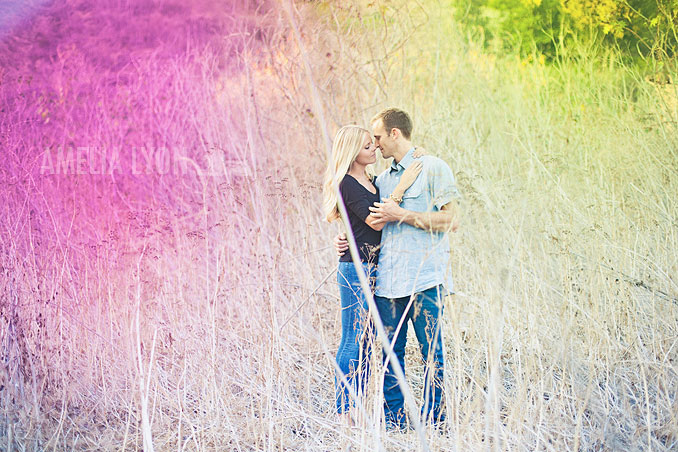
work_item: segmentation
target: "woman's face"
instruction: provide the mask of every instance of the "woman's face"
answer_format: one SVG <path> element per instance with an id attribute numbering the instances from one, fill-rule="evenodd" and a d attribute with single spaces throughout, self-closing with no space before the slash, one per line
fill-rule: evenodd
<path id="1" fill-rule="evenodd" d="M 365 133 L 363 139 L 362 145 L 360 151 L 356 157 L 355 162 L 365 166 L 376 162 L 376 146 L 371 137 L 368 133 Z"/>

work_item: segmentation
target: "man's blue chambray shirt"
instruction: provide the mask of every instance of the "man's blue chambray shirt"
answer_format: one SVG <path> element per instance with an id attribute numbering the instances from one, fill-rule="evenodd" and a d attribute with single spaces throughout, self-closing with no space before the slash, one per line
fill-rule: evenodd
<path id="1" fill-rule="evenodd" d="M 404 223 L 388 222 L 382 231 L 380 253 L 376 285 L 376 295 L 387 298 L 409 297 L 414 294 L 443 283 L 444 293 L 453 293 L 453 282 L 449 267 L 450 249 L 449 239 L 447 233 L 427 231 Z M 413 184 L 404 194 L 400 205 L 405 209 L 420 212 L 435 212 L 454 198 L 460 198 L 452 171 L 444 161 L 436 157 L 427 155 L 420 157 L 423 166 L 421 172 Z M 378 176 L 376 183 L 382 198 L 388 198 L 397 185 L 404 171 L 414 160 L 412 147 L 399 163 L 392 161 L 391 167 Z"/>

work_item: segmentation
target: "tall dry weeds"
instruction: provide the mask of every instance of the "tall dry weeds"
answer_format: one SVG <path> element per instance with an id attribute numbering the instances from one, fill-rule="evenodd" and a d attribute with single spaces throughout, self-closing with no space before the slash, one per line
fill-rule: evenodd
<path id="1" fill-rule="evenodd" d="M 297 42 L 281 9 L 274 5 L 110 1 L 96 3 L 70 1 L 53 7 L 1 43 L 2 225 L 0 313 L 2 445 L 7 450 L 170 450 L 362 450 L 416 450 L 420 443 L 414 434 L 387 434 L 378 426 L 381 409 L 379 372 L 372 378 L 365 405 L 366 428 L 346 431 L 333 417 L 332 357 L 339 339 L 338 293 L 334 280 L 333 228 L 321 222 L 320 182 L 325 163 L 324 147 Z M 393 4 L 297 3 L 294 10 L 331 133 L 346 122 L 364 123 L 382 106 L 399 105 L 414 114 L 416 141 L 451 164 L 464 196 L 462 226 L 452 240 L 456 297 L 445 302 L 448 426 L 443 435 L 426 432 L 430 450 L 670 450 L 676 447 L 676 370 L 677 238 L 675 108 L 658 98 L 652 86 L 610 53 L 604 66 L 584 46 L 553 66 L 488 55 L 458 32 L 445 5 L 401 3 Z M 45 174 L 44 149 L 96 147 L 109 165 L 117 149 L 120 169 L 112 174 Z M 412 339 L 407 354 L 407 375 L 416 397 L 420 397 L 423 371 Z M 162 172 L 144 156 L 166 146 L 179 169 Z"/>

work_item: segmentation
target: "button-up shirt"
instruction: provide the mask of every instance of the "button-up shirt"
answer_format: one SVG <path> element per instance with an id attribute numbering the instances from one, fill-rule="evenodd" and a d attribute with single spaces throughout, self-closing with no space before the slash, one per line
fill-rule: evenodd
<path id="1" fill-rule="evenodd" d="M 427 231 L 404 223 L 388 222 L 382 231 L 379 262 L 377 273 L 376 295 L 387 298 L 409 297 L 413 294 L 441 284 L 443 285 L 446 293 L 453 293 L 453 283 L 451 273 L 449 269 L 450 245 L 447 233 Z M 403 195 L 401 207 L 408 210 L 419 212 L 436 212 L 455 198 L 460 198 L 452 171 L 446 163 L 437 157 L 427 155 L 421 157 L 422 171 L 414 182 Z M 376 182 L 382 197 L 389 197 L 397 185 L 403 173 L 414 161 L 414 147 L 397 164 L 394 160 L 389 168 L 379 175 Z"/>

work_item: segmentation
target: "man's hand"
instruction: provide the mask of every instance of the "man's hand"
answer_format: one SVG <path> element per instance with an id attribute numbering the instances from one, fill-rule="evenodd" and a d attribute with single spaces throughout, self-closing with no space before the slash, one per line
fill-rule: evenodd
<path id="1" fill-rule="evenodd" d="M 343 256 L 348 248 L 349 248 L 348 241 L 347 242 L 345 233 L 341 233 L 334 237 L 334 244 L 336 252 L 339 257 Z"/>
<path id="2" fill-rule="evenodd" d="M 371 212 L 371 215 L 377 219 L 372 223 L 376 224 L 401 221 L 404 215 L 405 210 L 399 206 L 396 202 L 391 199 L 383 198 L 383 202 L 375 202 L 374 205 L 369 208 Z"/>

